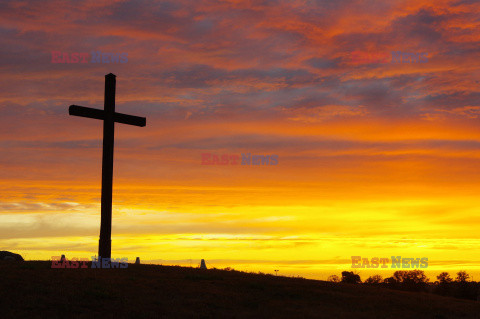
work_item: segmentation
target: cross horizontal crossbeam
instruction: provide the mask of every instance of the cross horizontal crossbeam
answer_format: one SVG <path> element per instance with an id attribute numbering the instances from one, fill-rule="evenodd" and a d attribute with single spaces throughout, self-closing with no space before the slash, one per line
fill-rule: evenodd
<path id="1" fill-rule="evenodd" d="M 102 120 L 105 120 L 105 111 L 103 110 L 86 107 L 75 105 L 71 105 L 69 108 L 69 114 L 71 115 L 90 118 Z M 146 118 L 115 112 L 114 115 L 114 122 L 142 127 L 146 127 Z"/>

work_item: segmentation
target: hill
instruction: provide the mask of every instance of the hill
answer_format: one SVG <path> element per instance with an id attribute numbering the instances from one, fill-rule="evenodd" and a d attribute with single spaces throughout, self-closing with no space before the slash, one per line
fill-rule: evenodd
<path id="1" fill-rule="evenodd" d="M 0 262 L 1 285 L 0 294 L 1 318 L 69 317 L 80 318 L 125 318 L 129 317 L 138 318 L 397 318 L 480 318 L 480 303 L 423 293 L 403 292 L 360 285 L 338 284 L 322 281 L 212 269 L 206 270 L 174 266 L 146 265 L 130 265 L 125 269 L 51 269 L 51 262 L 42 261 Z"/>

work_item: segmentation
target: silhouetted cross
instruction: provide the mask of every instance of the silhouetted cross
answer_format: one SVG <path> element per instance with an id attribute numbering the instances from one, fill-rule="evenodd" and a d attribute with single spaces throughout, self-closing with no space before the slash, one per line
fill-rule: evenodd
<path id="1" fill-rule="evenodd" d="M 103 120 L 103 148 L 102 171 L 101 215 L 101 220 L 99 246 L 99 258 L 111 258 L 111 235 L 112 213 L 112 193 L 113 171 L 114 139 L 114 134 L 115 122 L 142 127 L 146 126 L 146 118 L 129 115 L 115 112 L 115 102 L 116 76 L 112 73 L 105 75 L 105 89 L 104 110 L 102 110 L 74 105 L 69 106 L 69 114 L 78 116 Z"/>

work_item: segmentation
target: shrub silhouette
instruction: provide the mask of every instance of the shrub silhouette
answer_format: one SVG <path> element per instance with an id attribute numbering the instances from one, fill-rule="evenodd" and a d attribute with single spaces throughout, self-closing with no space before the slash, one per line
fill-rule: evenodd
<path id="1" fill-rule="evenodd" d="M 336 275 L 332 275 L 328 277 L 327 281 L 331 282 L 335 282 L 336 283 L 340 282 L 340 278 Z"/>
<path id="2" fill-rule="evenodd" d="M 448 272 L 442 272 L 436 276 L 437 281 L 430 283 L 423 270 L 416 269 L 409 271 L 398 270 L 393 275 L 382 280 L 382 276 L 377 274 L 371 276 L 363 282 L 367 285 L 375 285 L 395 290 L 420 291 L 458 298 L 465 299 L 476 300 L 480 301 L 480 282 L 469 281 L 470 275 L 464 271 L 458 272 L 455 280 L 453 280 Z M 356 274 L 350 271 L 343 271 L 341 280 L 335 275 L 328 276 L 328 281 L 332 282 L 353 283 L 361 283 L 359 274 Z"/>
<path id="3" fill-rule="evenodd" d="M 381 275 L 373 275 L 366 279 L 364 283 L 367 284 L 373 284 L 378 285 L 382 283 L 383 283 L 383 279 Z"/>

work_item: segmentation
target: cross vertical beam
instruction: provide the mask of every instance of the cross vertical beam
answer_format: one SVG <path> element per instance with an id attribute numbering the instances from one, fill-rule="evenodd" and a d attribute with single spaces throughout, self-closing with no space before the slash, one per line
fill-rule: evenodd
<path id="1" fill-rule="evenodd" d="M 115 104 L 116 76 L 111 73 L 105 76 L 104 118 L 103 133 L 103 147 L 102 170 L 102 182 L 101 205 L 101 220 L 98 258 L 111 258 L 111 238 L 112 216 L 112 199 L 113 177 L 114 140 L 114 134 L 115 122 L 114 118 L 115 112 Z"/>
<path id="2" fill-rule="evenodd" d="M 74 105 L 70 105 L 69 110 L 70 115 L 103 120 L 103 146 L 102 169 L 101 217 L 99 248 L 98 252 L 99 258 L 111 258 L 112 200 L 113 176 L 114 142 L 114 138 L 115 122 L 130 125 L 142 127 L 146 127 L 146 118 L 132 115 L 115 112 L 116 75 L 110 73 L 105 76 L 105 91 L 104 110 Z"/>

